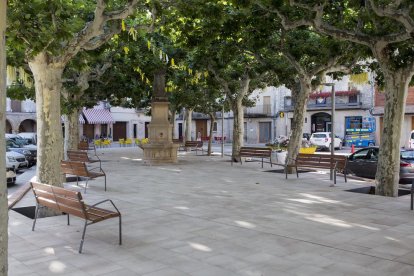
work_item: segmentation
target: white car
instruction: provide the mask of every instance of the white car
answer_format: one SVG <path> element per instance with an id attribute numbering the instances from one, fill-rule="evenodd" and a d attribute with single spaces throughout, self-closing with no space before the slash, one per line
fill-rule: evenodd
<path id="1" fill-rule="evenodd" d="M 330 149 L 331 147 L 331 133 L 329 132 L 316 132 L 311 135 L 310 140 L 309 140 L 311 144 L 316 146 L 319 148 Z M 334 146 L 337 150 L 342 148 L 342 141 L 339 137 L 335 137 L 334 142 Z"/>
<path id="2" fill-rule="evenodd" d="M 13 168 L 13 170 L 18 170 L 19 168 L 28 167 L 28 163 L 24 155 L 16 152 L 14 152 L 8 149 L 6 149 L 6 167 L 9 168 Z"/>
<path id="3" fill-rule="evenodd" d="M 6 174 L 7 184 L 15 184 L 16 180 L 16 175 L 15 171 L 11 168 L 6 168 Z"/>

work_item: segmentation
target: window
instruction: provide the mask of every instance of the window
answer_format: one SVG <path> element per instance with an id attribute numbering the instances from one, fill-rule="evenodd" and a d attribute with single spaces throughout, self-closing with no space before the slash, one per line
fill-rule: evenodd
<path id="1" fill-rule="evenodd" d="M 217 122 L 214 122 L 213 125 L 213 131 L 217 131 Z"/>
<path id="2" fill-rule="evenodd" d="M 351 103 L 357 103 L 358 101 L 358 95 L 356 94 L 352 95 L 349 95 L 348 98 L 348 102 Z"/>
<path id="3" fill-rule="evenodd" d="M 356 160 L 365 159 L 367 158 L 367 155 L 369 151 L 369 149 L 365 149 L 367 150 L 362 150 L 354 154 L 352 160 Z"/>
<path id="4" fill-rule="evenodd" d="M 286 101 L 284 103 L 286 107 L 288 107 L 292 106 L 292 98 L 288 96 L 289 97 L 285 97 L 284 101 Z"/>

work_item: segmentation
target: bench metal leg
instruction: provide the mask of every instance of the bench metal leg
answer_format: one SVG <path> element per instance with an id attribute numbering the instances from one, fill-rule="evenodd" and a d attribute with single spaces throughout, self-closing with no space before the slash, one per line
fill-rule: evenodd
<path id="1" fill-rule="evenodd" d="M 106 177 L 106 173 L 104 176 L 104 184 L 105 182 L 104 186 L 105 184 L 104 188 L 105 186 L 104 190 L 106 191 L 107 190 L 107 186 L 106 183 L 107 185 Z"/>
<path id="2" fill-rule="evenodd" d="M 288 165 L 285 165 L 285 178 L 288 179 Z"/>
<path id="3" fill-rule="evenodd" d="M 39 210 L 39 206 L 40 205 L 36 204 L 35 216 L 32 227 L 32 231 L 34 231 L 36 222 L 37 220 Z"/>
<path id="4" fill-rule="evenodd" d="M 119 215 L 119 245 L 122 245 L 122 222 L 121 215 Z"/>
<path id="5" fill-rule="evenodd" d="M 263 157 L 262 159 L 262 169 L 263 167 Z"/>
<path id="6" fill-rule="evenodd" d="M 67 225 L 70 225 L 70 221 L 69 214 L 67 214 Z"/>
<path id="7" fill-rule="evenodd" d="M 86 229 L 88 224 L 86 220 L 85 221 L 85 222 L 82 236 L 79 249 L 79 253 L 82 253 L 82 250 L 85 236 L 86 232 Z"/>
<path id="8" fill-rule="evenodd" d="M 334 184 L 336 184 L 336 174 L 337 176 L 336 171 L 335 169 L 333 173 L 334 180 Z"/>
<path id="9" fill-rule="evenodd" d="M 295 168 L 297 176 L 298 179 L 299 177 L 298 168 L 296 164 Z"/>
<path id="10" fill-rule="evenodd" d="M 89 178 L 87 178 L 86 181 L 84 189 L 84 193 L 86 194 L 87 185 L 89 180 Z"/>

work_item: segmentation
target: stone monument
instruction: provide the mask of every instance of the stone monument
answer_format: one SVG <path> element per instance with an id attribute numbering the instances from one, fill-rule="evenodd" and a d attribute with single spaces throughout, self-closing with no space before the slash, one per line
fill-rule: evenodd
<path id="1" fill-rule="evenodd" d="M 158 71 L 154 74 L 154 80 L 153 89 L 154 93 L 151 108 L 151 122 L 148 127 L 149 137 L 149 144 L 143 144 L 142 147 L 144 154 L 144 161 L 149 164 L 172 163 L 177 163 L 177 153 L 179 145 L 172 142 L 172 129 L 173 127 L 168 120 L 169 108 L 169 103 L 165 91 L 165 69 Z"/>

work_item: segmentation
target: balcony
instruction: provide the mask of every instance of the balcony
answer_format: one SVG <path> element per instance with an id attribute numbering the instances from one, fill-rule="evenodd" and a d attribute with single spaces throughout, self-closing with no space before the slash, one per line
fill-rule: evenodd
<path id="1" fill-rule="evenodd" d="M 257 105 L 253 107 L 248 107 L 244 108 L 244 116 L 248 118 L 268 117 L 270 117 L 272 114 L 272 109 L 270 104 L 266 104 L 264 105 Z"/>
<path id="2" fill-rule="evenodd" d="M 341 110 L 362 109 L 369 109 L 369 107 L 365 106 L 364 106 L 362 102 L 346 103 L 340 102 L 336 102 L 335 105 L 335 109 L 337 110 Z M 329 103 L 308 103 L 307 106 L 307 111 L 320 110 L 331 110 L 331 102 L 327 102 Z M 294 107 L 294 105 L 285 105 L 285 111 L 293 111 Z"/>

